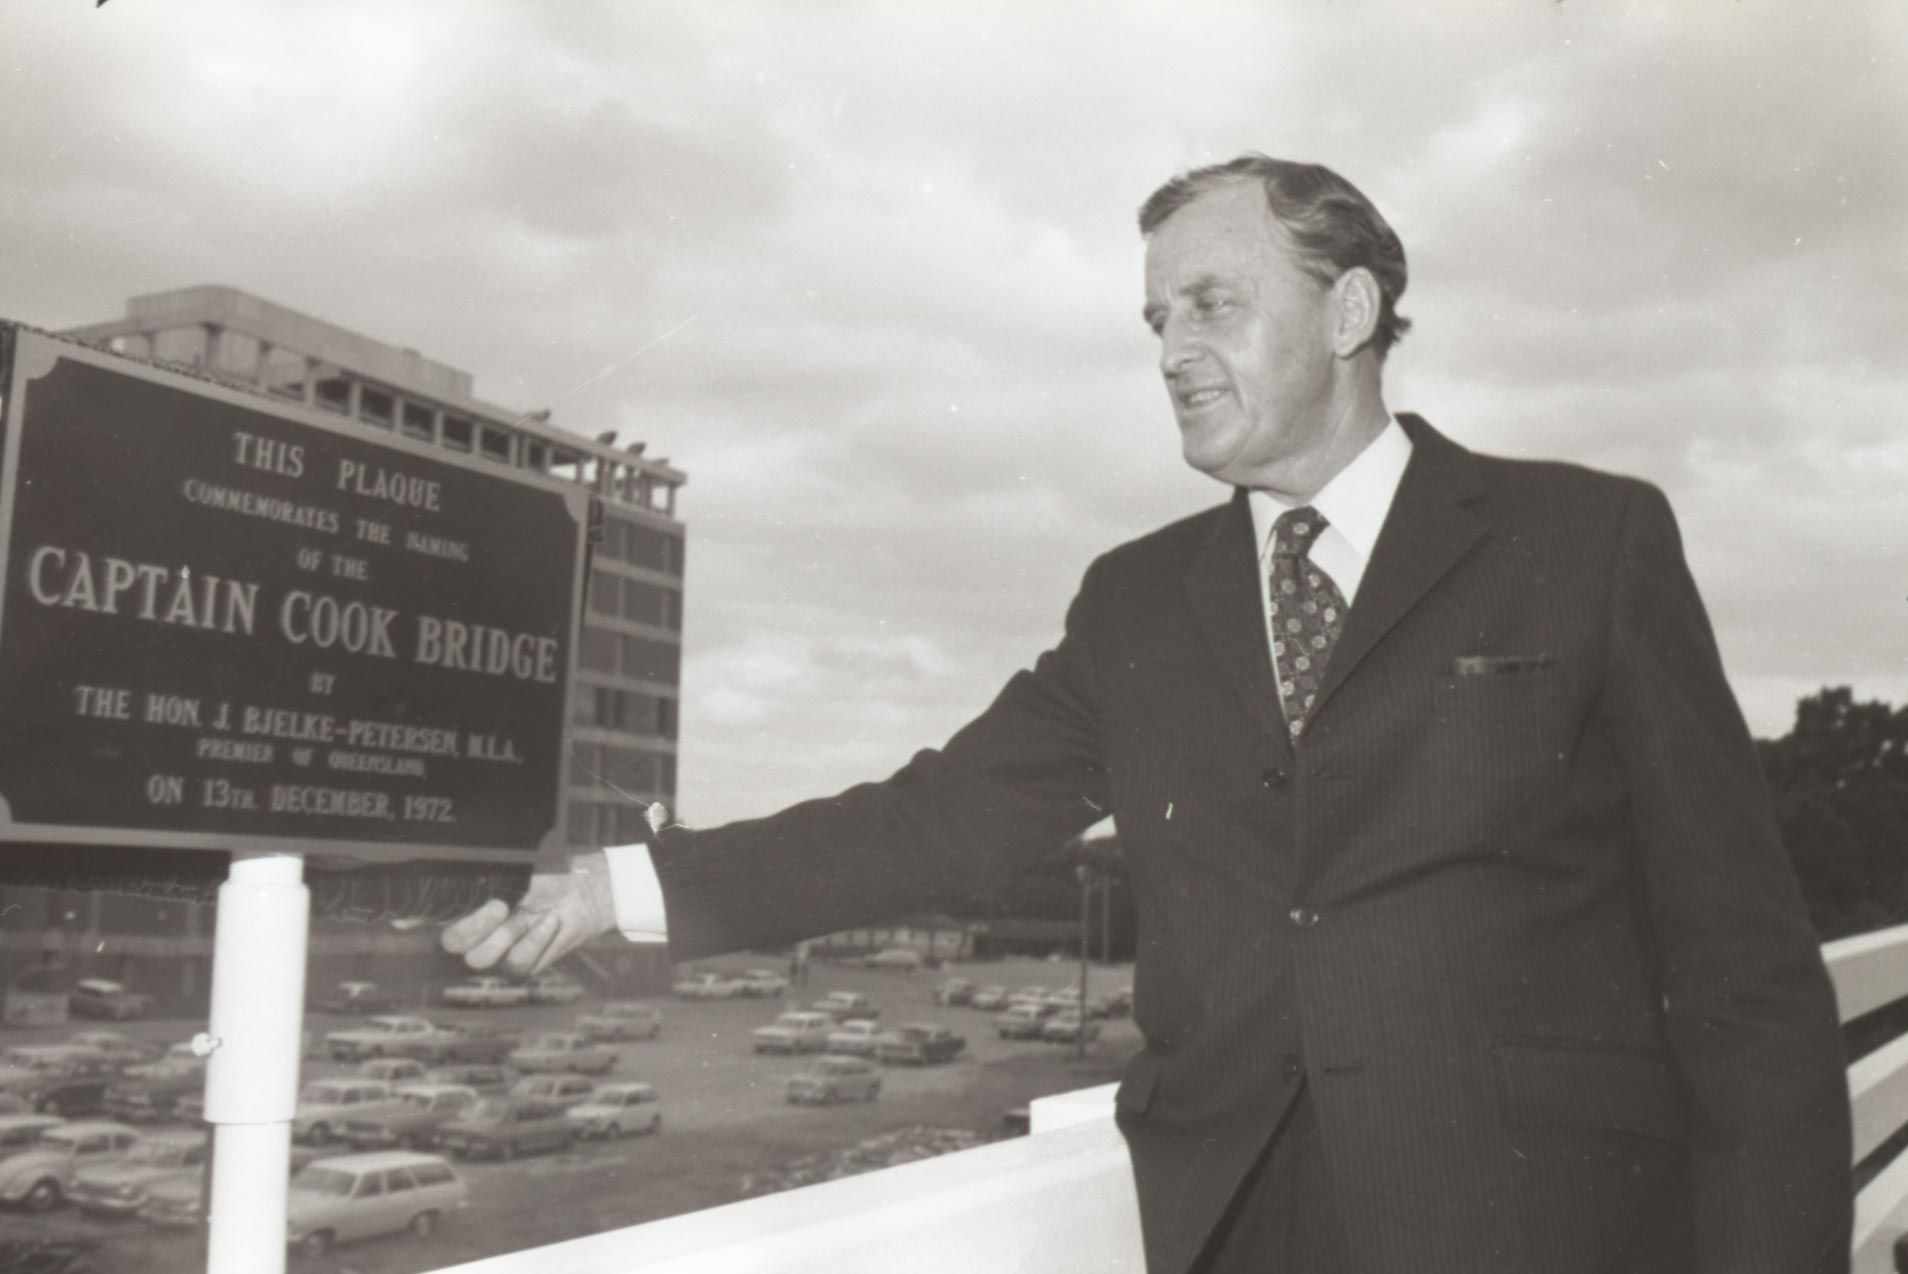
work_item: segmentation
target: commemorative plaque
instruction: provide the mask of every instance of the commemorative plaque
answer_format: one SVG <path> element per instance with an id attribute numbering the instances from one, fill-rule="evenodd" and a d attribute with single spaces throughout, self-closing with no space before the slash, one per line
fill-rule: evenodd
<path id="1" fill-rule="evenodd" d="M 526 862 L 561 837 L 566 724 L 589 494 L 579 485 L 399 438 L 368 425 L 206 382 L 23 329 L 7 328 L 0 516 L 0 841 L 304 851 L 384 860 L 420 857 Z"/>

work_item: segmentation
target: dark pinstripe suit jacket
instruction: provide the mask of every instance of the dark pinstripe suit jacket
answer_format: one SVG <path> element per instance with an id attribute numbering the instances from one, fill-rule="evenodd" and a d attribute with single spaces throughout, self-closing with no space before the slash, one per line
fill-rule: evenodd
<path id="1" fill-rule="evenodd" d="M 1046 849 L 1112 811 L 1140 911 L 1135 1013 L 1145 1038 L 1117 1098 L 1135 1168 L 1150 1270 L 1185 1270 L 1305 1075 L 1314 1095 L 1332 1179 L 1363 1274 L 1788 1274 L 1846 1264 L 1850 1154 L 1844 1066 L 1833 996 L 1665 500 L 1652 486 L 1575 467 L 1478 457 L 1406 415 L 1415 450 L 1330 664 L 1319 707 L 1296 749 L 1286 741 L 1267 651 L 1244 495 L 1119 548 L 1093 563 L 1069 612 L 1065 637 L 955 738 L 883 781 L 720 830 L 666 833 L 655 851 L 678 958 L 853 927 L 968 891 L 982 863 Z"/>

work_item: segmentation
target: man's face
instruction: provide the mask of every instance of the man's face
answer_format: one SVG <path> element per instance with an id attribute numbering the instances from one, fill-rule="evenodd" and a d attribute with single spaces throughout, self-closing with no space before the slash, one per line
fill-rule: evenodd
<path id="1" fill-rule="evenodd" d="M 1146 257 L 1146 319 L 1161 341 L 1160 365 L 1178 422 L 1186 463 L 1222 481 L 1286 493 L 1305 490 L 1307 478 L 1330 444 L 1333 426 L 1334 358 L 1332 336 L 1336 310 L 1331 289 L 1303 271 L 1282 230 L 1270 216 L 1261 187 L 1255 182 L 1228 186 L 1203 194 L 1155 228 Z"/>

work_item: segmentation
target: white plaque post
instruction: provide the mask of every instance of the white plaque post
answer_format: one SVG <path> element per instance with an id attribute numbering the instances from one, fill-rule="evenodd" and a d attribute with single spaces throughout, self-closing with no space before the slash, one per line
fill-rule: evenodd
<path id="1" fill-rule="evenodd" d="M 286 1267 L 286 1223 L 291 1134 L 298 1093 L 309 922 L 309 893 L 303 882 L 304 859 L 300 854 L 235 854 L 219 897 L 214 948 L 204 1117 L 214 1128 L 209 1214 L 208 1274 L 283 1274 Z"/>

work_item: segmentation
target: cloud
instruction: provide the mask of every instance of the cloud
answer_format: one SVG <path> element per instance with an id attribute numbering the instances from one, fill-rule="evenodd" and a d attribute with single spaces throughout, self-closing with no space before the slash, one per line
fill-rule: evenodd
<path id="1" fill-rule="evenodd" d="M 1056 635 L 1070 592 L 1094 554 L 1226 495 L 1184 466 L 1142 325 L 1135 208 L 1173 170 L 1251 149 L 1329 162 L 1367 189 L 1405 237 L 1414 273 L 1404 308 L 1418 323 L 1387 369 L 1390 399 L 1481 448 L 1578 460 L 1651 477 L 1672 495 L 1730 667 L 1759 730 L 1783 730 L 1796 688 L 1851 680 L 1861 693 L 1908 700 L 1898 569 L 1907 267 L 1897 240 L 1908 184 L 1908 10 L 1877 0 L 1818 10 L 1466 1 L 1445 5 L 1053 4 L 523 6 L 483 0 L 442 7 L 341 0 L 290 10 L 222 0 L 172 0 L 165 6 L 29 5 L 9 18 L 9 77 L 0 90 L 1 313 L 56 327 L 112 316 L 129 294 L 215 280 L 237 286 L 475 372 L 479 395 L 591 434 L 614 427 L 690 472 L 680 507 L 691 531 L 681 789 L 690 817 L 710 822 L 883 773 L 952 730 Z"/>

